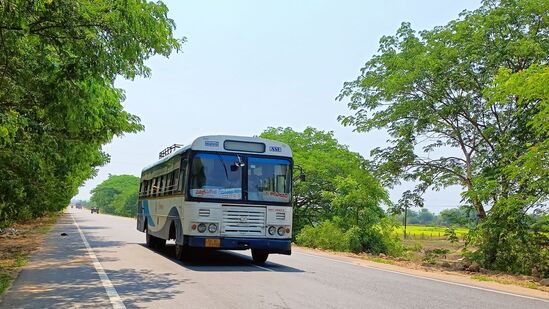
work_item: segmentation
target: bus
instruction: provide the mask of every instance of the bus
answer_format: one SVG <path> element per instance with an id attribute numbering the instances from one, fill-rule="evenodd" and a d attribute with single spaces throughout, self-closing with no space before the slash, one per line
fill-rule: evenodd
<path id="1" fill-rule="evenodd" d="M 153 249 L 159 249 L 165 246 L 167 240 L 174 240 L 176 259 L 183 259 L 189 255 L 194 248 L 204 248 L 234 250 L 251 250 L 253 262 L 257 264 L 264 264 L 270 253 L 291 255 L 292 221 L 292 175 L 293 167 L 292 152 L 289 146 L 280 142 L 254 137 L 222 136 L 199 136 L 190 145 L 184 146 L 175 144 L 162 151 L 157 162 L 144 168 L 141 175 L 138 204 L 137 229 L 146 234 L 146 245 Z"/>

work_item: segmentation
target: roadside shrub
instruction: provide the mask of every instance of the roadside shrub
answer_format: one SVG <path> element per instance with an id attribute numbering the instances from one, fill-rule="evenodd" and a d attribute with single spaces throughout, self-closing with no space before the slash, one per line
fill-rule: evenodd
<path id="1" fill-rule="evenodd" d="M 315 227 L 309 226 L 304 227 L 296 238 L 297 243 L 306 247 L 319 248 L 337 251 L 349 251 L 349 245 L 348 241 L 349 237 L 346 237 L 345 233 L 331 221 L 327 220 Z"/>
<path id="2" fill-rule="evenodd" d="M 310 226 L 305 226 L 296 237 L 297 243 L 302 246 L 332 250 L 336 251 L 365 252 L 376 254 L 382 253 L 393 256 L 399 256 L 403 253 L 403 248 L 398 237 L 394 233 L 394 226 L 389 219 L 386 220 L 382 219 L 380 223 L 372 226 L 364 227 L 353 226 L 346 230 L 346 231 L 335 223 L 328 220 L 314 227 Z"/>
<path id="3" fill-rule="evenodd" d="M 534 223 L 531 217 L 524 213 L 519 201 L 514 200 L 510 201 L 502 200 L 499 206 L 491 211 L 490 215 L 467 235 L 467 245 L 464 255 L 477 262 L 484 268 L 498 270 L 513 273 L 518 273 L 530 275 L 534 269 L 543 277 L 549 277 L 549 249 L 547 245 L 549 241 L 549 237 L 543 233 L 531 228 Z M 467 251 L 471 247 L 476 247 L 475 251 Z"/>
<path id="4" fill-rule="evenodd" d="M 451 243 L 457 243 L 459 240 L 454 227 L 448 227 L 445 229 L 444 236 L 446 236 L 448 241 Z"/>
<path id="5" fill-rule="evenodd" d="M 349 250 L 355 253 L 358 253 L 362 251 L 361 231 L 359 227 L 355 226 L 353 226 L 353 227 L 346 231 L 345 234 L 345 241 L 348 245 Z"/>

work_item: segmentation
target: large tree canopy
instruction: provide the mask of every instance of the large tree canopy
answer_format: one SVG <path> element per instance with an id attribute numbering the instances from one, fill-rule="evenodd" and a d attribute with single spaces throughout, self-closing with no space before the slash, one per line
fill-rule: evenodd
<path id="1" fill-rule="evenodd" d="M 302 132 L 297 132 L 290 128 L 270 128 L 264 131 L 260 136 L 264 138 L 280 141 L 289 145 L 293 153 L 294 163 L 302 169 L 306 176 L 306 181 L 300 181 L 296 179 L 293 192 L 294 214 L 294 236 L 305 226 L 317 225 L 326 220 L 334 220 L 342 230 L 347 230 L 354 226 L 364 229 L 370 229 L 382 219 L 385 215 L 381 205 L 389 203 L 388 194 L 378 180 L 374 178 L 368 168 L 367 162 L 360 154 L 350 151 L 347 146 L 340 144 L 334 137 L 332 132 L 321 131 L 308 127 Z M 296 167 L 296 174 L 300 173 Z"/>
<path id="2" fill-rule="evenodd" d="M 339 117 L 342 124 L 355 127 L 358 132 L 384 128 L 390 135 L 389 147 L 373 149 L 372 153 L 377 170 L 387 184 L 394 184 L 401 180 L 411 180 L 417 183 L 416 189 L 404 197 L 416 201 L 427 188 L 439 189 L 451 185 L 463 186 L 463 199 L 475 208 L 480 219 L 487 218 L 487 209 L 499 221 L 491 226 L 500 228 L 484 235 L 484 244 L 492 243 L 492 248 L 482 247 L 486 265 L 516 265 L 518 260 L 510 240 L 529 236 L 526 212 L 546 209 L 548 195 L 547 174 L 547 131 L 542 130 L 547 122 L 547 67 L 549 60 L 549 2 L 542 0 L 484 0 L 479 10 L 462 12 L 459 19 L 433 29 L 419 32 L 413 31 L 409 23 L 403 23 L 396 35 L 383 37 L 380 42 L 379 53 L 370 59 L 356 80 L 345 84 L 339 98 L 348 101 L 348 106 L 354 114 Z M 528 169 L 535 171 L 535 177 L 522 177 Z M 504 249 L 511 253 L 506 256 L 500 254 Z M 533 265 L 521 262 L 526 268 Z M 515 230 L 519 226 L 522 233 Z"/>
<path id="3" fill-rule="evenodd" d="M 126 112 L 121 104 L 124 99 L 123 91 L 114 87 L 115 77 L 131 78 L 150 75 L 150 69 L 144 64 L 145 60 L 156 54 L 167 56 L 175 49 L 179 49 L 181 42 L 173 37 L 174 22 L 167 17 L 168 8 L 161 2 L 153 3 L 141 0 L 33 0 L 1 0 L 0 8 L 0 225 L 14 219 L 35 216 L 47 211 L 58 210 L 66 205 L 84 180 L 94 175 L 95 168 L 107 162 L 109 157 L 101 151 L 101 146 L 116 136 L 141 130 L 139 118 Z"/>

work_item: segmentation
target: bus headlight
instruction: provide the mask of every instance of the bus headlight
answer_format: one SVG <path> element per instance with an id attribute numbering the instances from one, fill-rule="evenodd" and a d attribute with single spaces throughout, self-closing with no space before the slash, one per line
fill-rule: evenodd
<path id="1" fill-rule="evenodd" d="M 213 223 L 212 223 L 208 225 L 208 231 L 211 233 L 215 233 L 217 230 L 217 225 Z"/>
<path id="2" fill-rule="evenodd" d="M 197 228 L 198 232 L 203 233 L 206 231 L 206 225 L 204 223 L 200 223 Z"/>
<path id="3" fill-rule="evenodd" d="M 278 235 L 280 236 L 284 236 L 285 232 L 285 228 L 283 227 L 279 227 L 277 231 Z"/>
<path id="4" fill-rule="evenodd" d="M 276 227 L 272 226 L 271 225 L 268 229 L 268 233 L 271 235 L 275 235 L 276 231 Z"/>

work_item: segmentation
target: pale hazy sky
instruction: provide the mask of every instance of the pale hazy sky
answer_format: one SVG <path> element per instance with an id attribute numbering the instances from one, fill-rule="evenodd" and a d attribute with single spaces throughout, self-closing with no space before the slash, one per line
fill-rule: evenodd
<path id="1" fill-rule="evenodd" d="M 77 199 L 89 199 L 89 191 L 112 174 L 131 174 L 139 176 L 142 168 L 155 161 L 160 150 L 174 143 L 188 144 L 197 136 L 212 134 L 256 136 L 268 127 L 291 127 L 299 131 L 309 126 L 333 132 L 339 141 L 368 158 L 372 148 L 384 145 L 387 135 L 382 132 L 357 133 L 338 124 L 337 115 L 348 113 L 345 103 L 334 101 L 344 82 L 355 79 L 364 63 L 377 51 L 381 35 L 393 35 L 403 21 L 410 22 L 415 30 L 429 29 L 455 19 L 462 10 L 477 8 L 481 0 L 319 1 L 278 0 L 274 1 L 173 1 L 165 1 L 170 10 L 169 15 L 177 25 L 176 36 L 189 39 L 180 52 L 168 58 L 155 57 L 147 63 L 153 69 L 151 78 L 116 82 L 126 93 L 125 107 L 128 111 L 139 116 L 145 126 L 145 131 L 115 139 L 103 149 L 111 155 L 111 162 L 100 168 L 98 176 L 88 181 L 80 189 Z M 427 208 L 434 211 L 456 206 L 460 199 L 458 188 L 450 188 L 440 192 L 428 192 L 425 197 Z M 404 185 L 390 190 L 392 200 L 397 202 L 401 192 L 411 185 Z"/>

